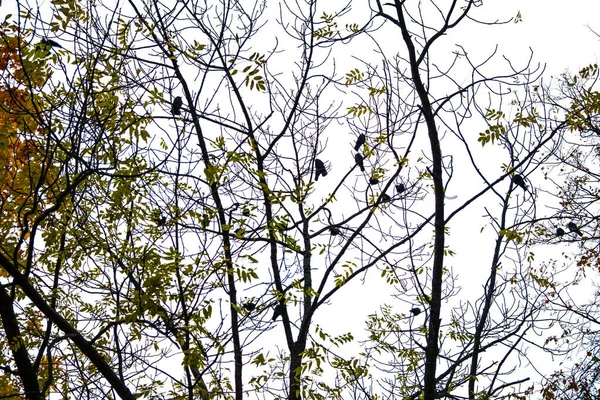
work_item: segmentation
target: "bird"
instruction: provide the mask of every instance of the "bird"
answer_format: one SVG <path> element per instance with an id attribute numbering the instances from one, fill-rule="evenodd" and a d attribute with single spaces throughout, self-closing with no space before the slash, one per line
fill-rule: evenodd
<path id="1" fill-rule="evenodd" d="M 356 150 L 354 151 L 359 151 L 360 147 L 364 145 L 366 141 L 366 137 L 364 134 L 360 134 L 357 139 L 354 149 Z"/>
<path id="2" fill-rule="evenodd" d="M 405 185 L 402 183 L 395 185 L 396 190 L 399 194 L 403 193 L 406 189 Z"/>
<path id="3" fill-rule="evenodd" d="M 385 193 L 384 192 L 381 196 L 381 202 L 389 202 L 391 201 L 391 197 Z"/>
<path id="4" fill-rule="evenodd" d="M 379 183 L 379 179 L 375 177 L 372 177 L 369 179 L 369 183 L 372 185 L 378 184 Z"/>
<path id="5" fill-rule="evenodd" d="M 245 309 L 249 312 L 253 311 L 256 307 L 256 304 L 255 304 L 251 302 L 248 302 L 244 304 L 243 307 Z"/>
<path id="6" fill-rule="evenodd" d="M 564 235 L 565 233 L 564 229 L 563 229 L 560 227 L 558 227 L 556 231 L 556 236 L 560 237 Z"/>
<path id="7" fill-rule="evenodd" d="M 177 96 L 173 101 L 172 105 L 171 112 L 173 115 L 180 115 L 181 108 L 183 104 L 182 98 L 179 96 Z"/>
<path id="8" fill-rule="evenodd" d="M 274 309 L 274 315 L 273 313 L 272 321 L 274 321 L 280 316 L 282 311 L 282 307 L 281 304 L 277 304 Z"/>
<path id="9" fill-rule="evenodd" d="M 576 224 L 572 221 L 568 223 L 567 226 L 571 233 L 572 231 L 580 236 L 584 236 L 583 235 L 581 231 Z"/>
<path id="10" fill-rule="evenodd" d="M 249 209 L 243 209 L 242 214 L 242 215 L 246 217 L 250 217 L 251 215 L 251 213 Z"/>
<path id="11" fill-rule="evenodd" d="M 356 163 L 359 167 L 362 172 L 366 171 L 365 170 L 364 165 L 364 161 L 363 163 L 364 158 L 360 153 L 356 153 L 354 158 Z"/>
<path id="12" fill-rule="evenodd" d="M 327 171 L 324 163 L 320 160 L 319 159 L 315 159 L 315 181 L 318 181 L 318 179 L 320 175 L 324 177 L 327 176 Z"/>
<path id="13" fill-rule="evenodd" d="M 336 236 L 340 234 L 341 234 L 341 232 L 339 228 L 335 226 L 333 226 L 329 228 L 330 233 L 332 236 Z"/>
<path id="14" fill-rule="evenodd" d="M 165 225 L 167 221 L 167 217 L 163 215 L 160 215 L 159 217 L 155 219 L 157 226 L 163 226 Z"/>
<path id="15" fill-rule="evenodd" d="M 411 309 L 410 312 L 415 316 L 419 315 L 421 313 L 421 309 L 417 307 L 415 307 Z"/>
<path id="16" fill-rule="evenodd" d="M 520 175 L 519 174 L 515 174 L 512 178 L 512 182 L 517 186 L 521 187 L 524 191 L 527 191 L 527 186 L 526 186 L 524 178 Z"/>
<path id="17" fill-rule="evenodd" d="M 41 44 L 48 45 L 52 47 L 64 48 L 59 44 L 59 43 L 53 40 L 47 38 L 43 38 L 40 42 Z"/>

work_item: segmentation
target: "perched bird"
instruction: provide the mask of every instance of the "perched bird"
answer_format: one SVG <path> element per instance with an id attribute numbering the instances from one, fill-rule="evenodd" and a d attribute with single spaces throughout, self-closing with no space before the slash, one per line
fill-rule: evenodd
<path id="1" fill-rule="evenodd" d="M 52 47 L 56 47 L 61 48 L 63 47 L 58 43 L 54 41 L 49 39 L 43 38 L 40 42 L 35 45 L 35 50 L 38 52 L 42 52 L 44 57 L 46 57 L 50 56 Z"/>
<path id="2" fill-rule="evenodd" d="M 246 217 L 250 217 L 251 215 L 251 213 L 249 209 L 243 209 L 242 214 L 242 215 Z"/>
<path id="3" fill-rule="evenodd" d="M 41 44 L 48 45 L 52 47 L 64 48 L 59 44 L 59 43 L 53 40 L 47 38 L 43 38 L 40 42 Z"/>
<path id="4" fill-rule="evenodd" d="M 251 302 L 248 302 L 244 304 L 243 307 L 245 309 L 249 312 L 253 311 L 256 307 L 256 304 L 255 304 Z"/>
<path id="5" fill-rule="evenodd" d="M 399 194 L 403 193 L 406 189 L 405 185 L 402 183 L 395 185 L 396 190 Z"/>
<path id="6" fill-rule="evenodd" d="M 385 193 L 384 192 L 381 196 L 381 202 L 385 202 L 383 203 L 389 202 L 391 201 L 391 197 Z"/>
<path id="7" fill-rule="evenodd" d="M 417 307 L 415 307 L 411 309 L 410 312 L 415 316 L 419 315 L 421 313 L 421 309 Z"/>
<path id="8" fill-rule="evenodd" d="M 339 228 L 334 226 L 333 226 L 329 228 L 330 233 L 332 236 L 336 236 L 342 233 Z"/>
<path id="9" fill-rule="evenodd" d="M 173 115 L 180 115 L 181 108 L 183 104 L 182 98 L 179 96 L 177 96 L 173 101 L 172 105 L 171 112 Z"/>
<path id="10" fill-rule="evenodd" d="M 274 315 L 273 313 L 272 321 L 274 321 L 280 316 L 282 311 L 282 307 L 281 304 L 277 304 L 274 309 Z"/>
<path id="11" fill-rule="evenodd" d="M 573 232 L 579 235 L 579 236 L 583 236 L 582 232 L 581 231 L 575 223 L 571 221 L 571 222 L 568 223 L 567 226 L 570 232 Z"/>
<path id="12" fill-rule="evenodd" d="M 366 141 L 366 137 L 364 134 L 360 134 L 358 138 L 357 139 L 355 146 L 355 151 L 359 151 L 360 147 L 364 145 Z"/>
<path id="13" fill-rule="evenodd" d="M 379 183 L 379 179 L 375 177 L 372 177 L 369 179 L 369 183 L 372 185 L 378 184 Z"/>
<path id="14" fill-rule="evenodd" d="M 560 227 L 558 227 L 556 231 L 556 236 L 560 237 L 564 235 L 565 233 L 564 229 L 563 229 Z"/>
<path id="15" fill-rule="evenodd" d="M 362 172 L 366 171 L 365 170 L 364 165 L 364 161 L 363 163 L 364 158 L 360 153 L 356 153 L 354 158 L 356 163 L 359 167 Z"/>
<path id="16" fill-rule="evenodd" d="M 327 171 L 324 163 L 320 160 L 319 159 L 315 159 L 315 181 L 318 181 L 318 179 L 320 175 L 324 177 L 327 176 Z"/>
<path id="17" fill-rule="evenodd" d="M 524 178 L 520 175 L 519 174 L 515 174 L 512 178 L 512 182 L 517 186 L 521 187 L 524 191 L 527 191 L 527 186 L 526 186 Z"/>
<path id="18" fill-rule="evenodd" d="M 165 225 L 167 221 L 167 217 L 162 215 L 159 216 L 159 217 L 155 219 L 157 226 L 163 226 Z"/>

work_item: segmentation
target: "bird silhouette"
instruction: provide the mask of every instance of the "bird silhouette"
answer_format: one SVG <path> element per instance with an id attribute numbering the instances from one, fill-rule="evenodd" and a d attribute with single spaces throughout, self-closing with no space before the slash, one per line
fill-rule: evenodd
<path id="1" fill-rule="evenodd" d="M 329 228 L 330 233 L 332 236 L 336 236 L 342 233 L 339 228 L 334 226 L 333 226 Z"/>
<path id="2" fill-rule="evenodd" d="M 391 201 L 391 197 L 385 193 L 384 192 L 381 196 L 381 202 L 386 203 Z"/>
<path id="3" fill-rule="evenodd" d="M 369 179 L 369 183 L 372 185 L 378 184 L 379 183 L 379 179 L 375 177 L 372 177 Z"/>
<path id="4" fill-rule="evenodd" d="M 357 139 L 354 149 L 356 150 L 354 151 L 359 151 L 359 150 L 366 142 L 366 137 L 364 134 L 360 134 Z"/>
<path id="5" fill-rule="evenodd" d="M 526 186 L 524 178 L 520 175 L 519 174 L 515 174 L 512 178 L 512 182 L 517 186 L 521 187 L 524 191 L 527 191 L 527 186 Z"/>
<path id="6" fill-rule="evenodd" d="M 249 312 L 253 311 L 256 307 L 256 306 L 257 305 L 252 302 L 248 302 L 244 304 L 243 307 L 245 309 Z"/>
<path id="7" fill-rule="evenodd" d="M 155 219 L 157 226 L 163 226 L 165 225 L 167 221 L 167 217 L 163 215 L 160 215 L 159 217 Z"/>
<path id="8" fill-rule="evenodd" d="M 278 320 L 276 319 L 281 315 L 282 309 L 282 308 L 281 304 L 277 304 L 274 309 L 274 313 L 272 319 L 272 321 Z"/>
<path id="9" fill-rule="evenodd" d="M 40 42 L 41 44 L 48 45 L 52 47 L 64 48 L 59 44 L 59 43 L 53 40 L 47 38 L 43 38 Z"/>
<path id="10" fill-rule="evenodd" d="M 318 179 L 320 175 L 324 177 L 327 176 L 327 171 L 324 163 L 320 160 L 319 159 L 315 159 L 315 181 L 318 181 Z"/>
<path id="11" fill-rule="evenodd" d="M 172 105 L 171 112 L 173 115 L 180 115 L 181 108 L 183 104 L 182 98 L 179 96 L 177 96 L 173 101 Z"/>
<path id="12" fill-rule="evenodd" d="M 42 38 L 40 42 L 35 45 L 35 50 L 38 52 L 43 52 L 43 56 L 46 57 L 50 56 L 52 47 L 63 48 L 60 44 L 55 41 L 46 38 Z"/>
<path id="13" fill-rule="evenodd" d="M 564 229 L 563 229 L 560 227 L 558 227 L 556 231 L 556 236 L 560 237 L 564 235 L 565 233 Z"/>
<path id="14" fill-rule="evenodd" d="M 250 217 L 251 215 L 251 211 L 248 209 L 243 209 L 242 214 L 242 215 L 246 217 Z"/>
<path id="15" fill-rule="evenodd" d="M 415 307 L 411 309 L 410 312 L 415 316 L 419 315 L 421 313 L 421 309 L 417 307 Z"/>
<path id="16" fill-rule="evenodd" d="M 573 232 L 579 235 L 579 236 L 583 236 L 582 232 L 581 231 L 575 223 L 571 221 L 571 222 L 568 223 L 567 226 L 570 232 Z"/>
<path id="17" fill-rule="evenodd" d="M 406 189 L 405 185 L 402 183 L 395 185 L 396 190 L 399 194 L 403 193 Z"/>
<path id="18" fill-rule="evenodd" d="M 365 170 L 364 165 L 364 161 L 363 163 L 364 158 L 360 153 L 356 153 L 354 158 L 356 163 L 359 167 L 362 172 L 366 171 Z"/>

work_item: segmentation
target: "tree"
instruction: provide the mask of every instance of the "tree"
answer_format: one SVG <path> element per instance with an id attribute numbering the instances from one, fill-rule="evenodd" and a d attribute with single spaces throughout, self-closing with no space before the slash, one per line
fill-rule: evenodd
<path id="1" fill-rule="evenodd" d="M 597 229 L 597 200 L 598 182 L 595 165 L 597 161 L 597 148 L 598 92 L 595 87 L 598 75 L 598 66 L 593 64 L 580 69 L 576 74 L 566 73 L 558 80 L 558 95 L 554 95 L 547 100 L 563 117 L 566 123 L 562 145 L 552 150 L 553 158 L 546 164 L 545 173 L 554 202 L 549 208 L 548 217 L 531 222 L 537 232 L 536 241 L 539 246 L 566 243 L 570 248 L 561 259 L 555 259 L 547 268 L 548 279 L 542 282 L 540 291 L 544 293 L 545 307 L 555 320 L 556 330 L 548 333 L 544 343 L 545 350 L 577 360 L 573 365 L 564 364 L 545 380 L 542 392 L 543 398 L 574 399 L 589 399 L 597 397 L 598 368 L 595 353 L 597 346 L 597 286 L 595 282 L 598 270 Z M 554 226 L 563 226 L 568 233 L 561 237 L 553 237 Z"/>
<path id="2" fill-rule="evenodd" d="M 74 221 L 73 208 L 79 203 L 77 188 L 89 177 L 100 170 L 96 165 L 89 165 L 90 155 L 97 156 L 96 162 L 106 157 L 102 136 L 85 136 L 91 131 L 90 124 L 85 113 L 79 114 L 75 105 L 78 98 L 84 101 L 91 98 L 80 91 L 82 87 L 74 84 L 66 90 L 64 84 L 55 85 L 48 91 L 50 79 L 55 72 L 50 68 L 50 61 L 57 62 L 56 55 L 50 60 L 45 50 L 32 42 L 32 32 L 5 21 L 2 28 L 2 66 L 3 76 L 0 92 L 3 107 L 0 116 L 3 146 L 0 160 L 4 174 L 1 181 L 3 218 L 2 223 L 2 254 L 0 258 L 3 277 L 10 277 L 10 281 L 1 289 L 2 305 L 0 313 L 6 346 L 2 347 L 3 370 L 9 375 L 4 376 L 3 395 L 16 396 L 21 383 L 23 396 L 33 399 L 42 398 L 50 390 L 58 390 L 69 374 L 69 357 L 58 349 L 61 341 L 70 340 L 122 398 L 132 398 L 121 377 L 117 377 L 99 350 L 77 332 L 72 315 L 58 304 L 71 296 L 64 290 L 60 282 L 64 264 L 76 265 L 82 254 L 88 254 L 86 246 L 77 246 L 71 241 L 73 233 L 64 228 Z M 102 101 L 107 94 L 93 95 L 94 101 Z M 126 128 L 133 133 L 138 124 L 134 123 Z M 103 79 L 105 75 L 97 74 L 96 79 Z M 76 226 L 84 221 L 78 219 Z M 120 115 L 121 121 L 128 122 Z M 58 335 L 57 328 L 63 333 Z"/>
<path id="3" fill-rule="evenodd" d="M 11 210 L 5 227 L 19 239 L 3 244 L 0 258 L 9 309 L 2 309 L 4 337 L 25 337 L 26 354 L 3 352 L 5 364 L 14 364 L 22 385 L 13 380 L 10 393 L 42 398 L 55 391 L 65 397 L 272 398 L 375 398 L 399 396 L 432 399 L 460 392 L 463 397 L 499 397 L 527 393 L 519 377 L 499 382 L 519 359 L 518 349 L 538 316 L 540 297 L 524 291 L 533 280 L 522 227 L 535 209 L 535 193 L 512 190 L 511 176 L 526 177 L 548 158 L 540 151 L 553 143 L 566 123 L 537 115 L 536 73 L 528 67 L 490 75 L 460 47 L 439 53 L 440 59 L 456 50 L 451 66 L 436 74 L 437 44 L 458 25 L 475 21 L 477 1 L 454 1 L 444 5 L 376 2 L 368 20 L 352 14 L 349 5 L 332 12 L 318 2 L 282 2 L 276 16 L 270 3 L 181 1 L 168 5 L 130 1 L 112 12 L 84 3 L 53 2 L 52 19 L 26 14 L 16 34 L 15 58 L 40 60 L 42 67 L 24 66 L 26 76 L 41 68 L 46 74 L 36 87 L 29 79 L 22 84 L 40 100 L 34 108 L 10 103 L 4 122 L 23 112 L 42 126 L 36 148 L 47 176 L 27 175 L 25 202 L 34 199 L 31 206 Z M 458 279 L 446 263 L 455 254 L 446 238 L 452 225 L 477 199 L 490 195 L 499 205 L 488 212 L 494 245 L 483 292 L 449 308 L 450 322 L 442 321 L 443 304 L 458 294 Z M 333 334 L 321 317 L 329 305 L 346 314 L 343 299 L 362 283 L 388 286 L 406 306 L 399 311 L 382 305 L 382 314 L 368 317 L 369 336 L 356 351 L 360 330 L 350 321 Z M 448 202 L 451 192 L 465 189 L 452 182 L 457 158 L 471 160 L 457 169 L 475 182 L 457 206 Z M 63 48 L 46 55 L 34 46 L 54 31 Z M 22 328 L 27 314 L 36 315 L 36 329 L 12 334 L 4 316 Z M 499 145 L 502 161 L 488 170 L 478 158 L 489 159 L 489 143 Z M 381 62 L 368 54 L 345 54 L 349 41 L 376 50 Z M 328 175 L 316 183 L 317 158 L 332 163 Z M 480 138 L 465 133 L 471 116 L 479 117 Z M 500 94 L 486 106 L 480 93 L 497 84 Z M 506 97 L 521 106 L 516 114 L 500 110 Z M 382 37 L 396 37 L 403 47 L 382 48 Z M 499 365 L 491 349 L 508 346 Z M 333 158 L 347 141 L 346 156 Z M 355 155 L 356 136 L 366 138 Z M 27 357 L 35 359 L 32 367 L 18 363 Z M 509 309 L 501 308 L 518 291 Z M 46 376 L 39 367 L 44 356 Z"/>
<path id="4" fill-rule="evenodd" d="M 3 217 L 0 231 L 4 252 L 11 252 L 13 259 L 21 259 L 22 255 L 15 244 L 25 242 L 31 232 L 27 229 L 17 229 L 40 217 L 53 198 L 48 195 L 42 197 L 32 190 L 33 185 L 45 189 L 52 186 L 57 174 L 51 162 L 45 162 L 50 155 L 43 152 L 44 116 L 38 112 L 42 100 L 36 91 L 49 76 L 49 71 L 44 61 L 35 61 L 18 51 L 20 46 L 17 26 L 4 20 L 0 34 L 0 69 L 4 75 L 0 87 L 0 167 L 2 171 L 0 182 L 0 205 Z M 0 317 L 8 345 L 0 354 L 0 364 L 5 365 L 13 360 L 18 374 L 11 375 L 14 371 L 8 366 L 3 367 L 6 374 L 0 378 L 0 394 L 8 396 L 18 392 L 21 384 L 30 399 L 39 398 L 40 386 L 37 378 L 47 379 L 54 361 L 40 353 L 34 364 L 27 353 L 29 347 L 40 343 L 26 333 L 40 328 L 41 320 L 39 313 L 34 310 L 25 308 L 15 312 L 14 300 L 4 286 L 0 290 Z M 2 271 L 2 276 L 6 276 L 6 271 Z"/>

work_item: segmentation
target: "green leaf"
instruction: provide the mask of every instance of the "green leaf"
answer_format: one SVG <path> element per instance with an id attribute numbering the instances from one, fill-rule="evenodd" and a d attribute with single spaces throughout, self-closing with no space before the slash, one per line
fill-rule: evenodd
<path id="1" fill-rule="evenodd" d="M 347 85 L 355 83 L 359 81 L 364 77 L 364 73 L 363 73 L 357 68 L 356 68 L 345 74 L 346 78 L 345 85 Z"/>

